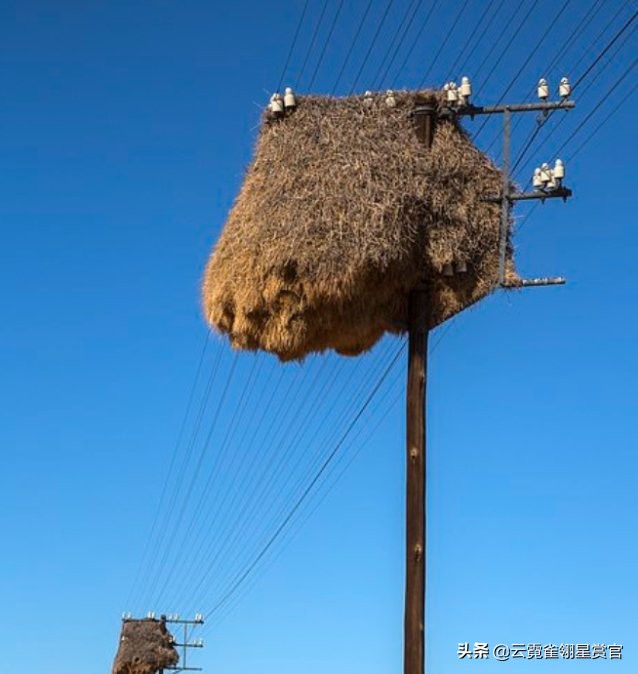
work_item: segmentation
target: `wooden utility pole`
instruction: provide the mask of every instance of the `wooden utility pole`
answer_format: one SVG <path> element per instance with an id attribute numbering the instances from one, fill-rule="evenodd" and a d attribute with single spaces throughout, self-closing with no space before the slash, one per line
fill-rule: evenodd
<path id="1" fill-rule="evenodd" d="M 410 291 L 408 312 L 409 354 L 407 385 L 407 418 L 406 543 L 406 573 L 404 637 L 404 674 L 425 674 L 425 646 L 424 641 L 426 574 L 426 388 L 428 330 L 430 323 L 430 289 L 425 281 L 421 281 Z M 560 198 L 564 200 L 571 196 L 571 191 L 560 183 L 523 193 L 513 191 L 510 184 L 510 142 L 512 113 L 541 111 L 540 125 L 544 122 L 552 111 L 574 108 L 574 102 L 565 97 L 561 101 L 490 106 L 476 106 L 466 102 L 436 111 L 432 105 L 417 103 L 414 118 L 417 138 L 428 149 L 432 145 L 437 118 L 456 119 L 463 116 L 473 118 L 479 115 L 504 114 L 504 158 L 502 195 L 486 195 L 484 200 L 501 204 L 501 222 L 499 242 L 499 272 L 497 285 L 501 287 L 518 287 L 562 284 L 566 281 L 562 277 L 519 280 L 508 286 L 505 276 L 505 268 L 511 203 L 520 200 Z"/>
<path id="2" fill-rule="evenodd" d="M 426 543 L 426 514 L 425 510 L 426 484 L 425 399 L 426 391 L 427 349 L 429 318 L 429 298 L 427 285 L 422 281 L 409 294 L 408 326 L 409 334 L 409 354 L 407 384 L 407 429 L 406 532 L 406 569 L 404 643 L 404 674 L 424 674 L 424 651 Z M 418 106 L 415 112 L 415 125 L 418 138 L 428 148 L 432 145 L 435 122 L 435 109 L 430 106 Z"/>

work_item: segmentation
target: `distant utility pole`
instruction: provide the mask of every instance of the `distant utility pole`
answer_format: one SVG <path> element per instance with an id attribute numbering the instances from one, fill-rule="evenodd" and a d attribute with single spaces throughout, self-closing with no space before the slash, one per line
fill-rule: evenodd
<path id="1" fill-rule="evenodd" d="M 173 667 L 166 667 L 160 670 L 158 674 L 164 674 L 165 671 L 183 672 L 186 671 L 202 671 L 202 667 L 194 667 L 188 666 L 187 656 L 189 649 L 203 648 L 204 644 L 202 639 L 192 640 L 189 635 L 189 628 L 193 628 L 204 623 L 203 615 L 198 613 L 194 619 L 182 619 L 177 615 L 161 616 L 161 620 L 166 623 L 177 624 L 183 626 L 183 640 L 180 642 L 172 642 L 174 647 L 182 650 L 180 663 Z"/>
<path id="2" fill-rule="evenodd" d="M 421 280 L 409 294 L 408 323 L 409 345 L 406 412 L 406 572 L 404 628 L 404 674 L 425 674 L 425 644 L 424 640 L 426 575 L 426 402 L 427 347 L 430 317 L 430 300 L 427 282 Z M 560 91 L 562 101 L 548 102 L 549 91 L 545 80 L 540 81 L 538 87 L 539 103 L 486 106 L 476 106 L 470 103 L 471 86 L 468 78 L 463 78 L 461 86 L 451 83 L 445 85 L 447 106 L 437 112 L 432 105 L 417 103 L 414 115 L 415 128 L 418 139 L 428 149 L 432 145 L 437 119 L 497 114 L 503 114 L 504 121 L 503 162 L 503 180 L 501 194 L 485 195 L 485 201 L 499 203 L 501 207 L 499 242 L 499 266 L 497 287 L 523 287 L 564 284 L 566 279 L 559 277 L 527 279 L 508 284 L 506 277 L 507 244 L 509 237 L 511 207 L 515 201 L 556 198 L 566 199 L 572 195 L 572 191 L 563 186 L 564 166 L 558 159 L 553 169 L 546 164 L 536 170 L 533 181 L 534 192 L 516 192 L 511 185 L 511 114 L 516 113 L 540 111 L 538 122 L 542 126 L 550 111 L 575 108 L 575 103 L 568 99 L 572 90 L 566 78 L 561 79 Z"/>

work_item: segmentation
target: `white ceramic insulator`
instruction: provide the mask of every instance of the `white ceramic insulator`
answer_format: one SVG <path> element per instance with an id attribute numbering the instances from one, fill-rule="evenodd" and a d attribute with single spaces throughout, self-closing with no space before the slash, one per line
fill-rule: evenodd
<path id="1" fill-rule="evenodd" d="M 270 109 L 272 113 L 278 114 L 283 113 L 283 101 L 280 94 L 273 94 L 270 101 Z"/>
<path id="2" fill-rule="evenodd" d="M 560 97 L 564 98 L 568 98 L 571 94 L 571 85 L 567 77 L 563 77 L 560 82 L 559 87 L 559 93 Z"/>
<path id="3" fill-rule="evenodd" d="M 461 82 L 460 91 L 461 96 L 467 99 L 472 95 L 472 89 L 470 81 L 468 77 L 463 77 Z"/>
<path id="4" fill-rule="evenodd" d="M 552 180 L 553 176 L 552 170 L 548 164 L 542 164 L 540 172 L 540 176 L 543 184 L 547 184 Z"/>
<path id="5" fill-rule="evenodd" d="M 539 80 L 538 87 L 538 97 L 543 100 L 547 99 L 549 96 L 549 86 L 546 80 L 542 78 Z"/>
<path id="6" fill-rule="evenodd" d="M 285 108 L 292 108 L 296 107 L 296 98 L 293 91 L 291 87 L 286 87 L 284 95 L 284 104 Z"/>

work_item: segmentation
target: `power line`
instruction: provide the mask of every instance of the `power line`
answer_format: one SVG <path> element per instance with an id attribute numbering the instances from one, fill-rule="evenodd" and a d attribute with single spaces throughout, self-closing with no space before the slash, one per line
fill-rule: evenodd
<path id="1" fill-rule="evenodd" d="M 278 484 L 277 480 L 289 463 L 289 458 L 294 448 L 299 446 L 305 434 L 310 430 L 312 422 L 320 410 L 320 401 L 324 399 L 324 392 L 328 384 L 336 380 L 336 372 L 325 378 L 322 387 L 315 386 L 325 365 L 325 358 L 315 376 L 315 380 L 309 387 L 314 394 L 314 398 L 306 397 L 291 416 L 295 423 L 291 428 L 283 424 L 280 430 L 280 437 L 287 438 L 287 442 L 279 442 L 268 461 L 262 460 L 263 469 L 260 474 L 254 470 L 242 492 L 242 498 L 236 507 L 237 493 L 233 497 L 233 505 L 226 508 L 226 512 L 236 512 L 231 529 L 234 535 L 218 536 L 224 542 L 212 555 L 215 541 L 211 540 L 200 567 L 205 563 L 207 568 L 195 588 L 196 591 L 212 572 L 218 560 L 222 559 L 224 555 L 228 557 L 236 542 L 250 539 L 246 531 L 251 525 L 253 530 L 259 521 L 263 521 L 270 495 Z M 337 369 L 343 368 L 343 359 L 337 362 Z M 307 403 L 308 410 L 303 417 L 301 413 Z M 279 485 L 278 492 L 284 491 L 283 485 Z M 259 485 L 259 489 L 254 489 L 253 484 Z M 229 563 L 231 570 L 235 561 Z M 220 511 L 215 513 L 215 522 Z M 269 476 L 268 469 L 272 468 Z"/>
<path id="2" fill-rule="evenodd" d="M 352 94 L 356 87 L 365 67 L 382 28 L 386 20 L 394 1 L 395 0 L 389 0 L 369 46 L 362 63 L 352 85 L 349 93 Z"/>
<path id="3" fill-rule="evenodd" d="M 225 401 L 235 368 L 237 361 L 237 353 L 233 358 L 229 373 L 227 375 L 225 384 L 220 398 L 218 402 L 210 428 L 209 433 L 197 464 L 201 465 L 203 454 L 212 434 L 212 430 L 216 424 L 223 405 Z M 158 572 L 153 573 L 153 567 L 149 567 L 148 578 L 148 582 L 151 583 L 150 588 L 152 588 L 152 577 L 157 578 Z M 162 537 L 162 541 L 157 545 L 155 559 L 156 561 L 160 550 L 163 546 L 164 540 Z M 172 530 L 171 540 L 173 538 L 177 529 L 180 525 L 175 523 Z M 181 480 L 179 480 L 176 486 L 176 494 L 178 493 L 183 481 L 183 475 Z M 168 525 L 170 521 L 170 511 L 169 516 L 166 522 L 166 529 L 161 533 L 165 534 L 169 529 Z M 168 546 L 164 546 L 164 554 L 162 558 L 162 564 L 164 563 Z M 176 500 L 171 507 L 171 512 L 176 504 Z M 147 594 L 150 598 L 151 589 Z M 160 565 L 159 574 L 161 574 L 161 563 Z M 181 519 L 182 514 L 177 520 Z M 185 499 L 189 498 L 186 495 Z"/>
<path id="4" fill-rule="evenodd" d="M 481 37 L 479 37 L 485 33 L 479 33 L 484 20 L 486 19 L 490 11 L 496 0 L 491 0 L 486 5 L 484 10 L 479 20 L 476 25 L 472 30 L 471 33 L 475 34 L 475 45 L 472 40 L 467 40 L 455 60 L 448 70 L 448 74 L 446 77 L 446 81 L 450 80 L 453 77 L 457 67 L 467 52 L 471 53 L 474 49 L 476 45 L 480 44 Z"/>
<path id="5" fill-rule="evenodd" d="M 237 496 L 235 492 L 230 503 L 226 502 L 226 496 L 234 485 L 242 466 L 235 471 L 232 482 L 228 485 L 224 496 L 214 500 L 209 509 L 215 514 L 211 522 L 207 516 L 195 534 L 193 540 L 191 552 L 188 557 L 189 564 L 182 575 L 183 579 L 198 577 L 197 564 L 201 560 L 205 545 L 210 541 L 211 532 L 222 531 L 222 527 L 215 528 L 218 511 L 214 506 L 219 499 L 222 503 L 227 503 L 227 510 L 231 512 L 234 508 L 234 502 Z M 247 446 L 252 447 L 258 433 L 262 428 L 262 423 L 269 413 L 285 375 L 285 369 L 280 367 L 280 376 L 273 391 L 268 395 L 268 404 L 264 406 L 261 418 L 252 428 L 253 433 Z M 279 421 L 279 416 L 284 405 L 287 401 L 301 370 L 298 370 L 295 378 L 290 381 L 288 387 L 281 397 L 278 409 L 270 415 L 271 425 Z M 211 491 L 214 482 L 213 477 L 217 474 L 211 473 L 208 481 L 203 491 L 207 493 Z M 269 429 L 262 433 L 262 443 L 268 438 Z M 183 590 L 173 589 L 178 598 L 183 594 Z M 242 458 L 242 463 L 248 458 L 249 454 L 246 450 Z M 242 447 L 246 432 L 238 443 L 238 447 Z M 246 425 L 245 432 L 250 427 Z M 267 391 L 266 387 L 262 391 Z M 209 534 L 207 538 L 204 534 Z"/>
<path id="6" fill-rule="evenodd" d="M 607 113 L 605 117 L 575 150 L 568 156 L 567 161 L 571 161 L 595 136 L 617 111 L 626 104 L 628 100 L 638 89 L 638 82 L 636 82 L 632 88 L 621 98 L 609 113 Z"/>
<path id="7" fill-rule="evenodd" d="M 296 81 L 296 87 L 298 88 L 304 73 L 314 46 L 314 44 L 317 38 L 321 24 L 325 15 L 328 5 L 328 1 L 325 0 L 319 17 L 314 29 L 312 36 Z"/>
<path id="8" fill-rule="evenodd" d="M 374 433 L 395 407 L 403 393 L 402 378 L 406 373 L 399 371 L 369 414 L 370 419 L 375 420 L 370 424 L 360 425 L 356 432 L 342 448 L 341 455 L 325 473 L 325 478 L 320 485 L 308 499 L 308 504 L 315 498 L 311 508 L 306 510 L 305 516 L 294 523 L 285 535 L 287 539 L 278 545 L 278 550 L 266 564 L 269 566 L 281 556 L 292 540 L 324 502 L 367 444 Z M 434 353 L 451 329 L 456 323 L 458 316 L 454 316 L 446 324 L 438 335 L 430 349 L 430 354 Z M 228 601 L 225 606 L 220 608 L 212 620 L 207 620 L 208 630 L 219 623 L 228 612 L 231 605 Z M 251 588 L 250 581 L 246 582 L 242 590 L 238 590 L 234 598 L 233 604 Z M 359 442 L 344 466 L 345 456 L 352 448 L 364 430 L 367 432 L 364 438 Z M 389 404 L 385 405 L 390 393 L 394 393 Z M 402 343 L 405 349 L 405 338 Z M 264 566 L 260 573 L 264 573 Z M 334 476 L 330 483 L 327 482 Z"/>
<path id="9" fill-rule="evenodd" d="M 252 388 L 253 380 L 257 378 L 263 363 L 258 357 L 254 357 L 252 365 L 246 382 L 242 388 L 242 392 L 239 400 L 235 407 L 224 437 L 210 469 L 207 485 L 221 465 L 227 449 L 229 440 L 237 425 L 243 418 L 247 408 L 248 395 Z M 165 550 L 165 559 L 162 568 L 168 560 L 170 551 L 177 539 L 178 534 L 186 512 L 190 498 L 194 491 L 210 441 L 210 433 L 202 448 L 183 502 L 179 517 L 173 530 L 173 534 Z M 162 597 L 168 586 L 172 575 L 185 551 L 185 545 L 193 525 L 194 520 L 198 515 L 202 502 L 205 497 L 206 486 L 201 495 L 194 515 L 183 537 L 182 545 L 178 547 L 172 566 L 165 574 L 165 581 L 157 593 L 158 599 Z"/>
<path id="10" fill-rule="evenodd" d="M 278 411 L 271 419 L 270 427 L 262 437 L 260 443 L 261 449 L 260 454 L 264 457 L 268 456 L 268 448 L 273 446 L 270 433 L 276 427 L 281 436 L 295 437 L 296 428 L 291 428 L 283 421 L 275 425 L 275 419 L 281 411 L 282 407 L 288 400 L 291 388 L 282 399 Z M 205 560 L 210 558 L 215 546 L 217 539 L 222 539 L 225 547 L 228 543 L 230 535 L 223 536 L 223 526 L 215 526 L 222 511 L 215 508 L 213 520 L 206 526 L 207 530 L 217 532 L 217 536 L 209 539 L 204 555 L 200 555 L 201 545 L 198 552 L 199 562 L 199 569 L 203 569 Z M 303 396 L 298 393 L 292 397 L 298 404 L 296 410 L 294 405 L 287 405 L 288 417 L 304 427 L 306 417 L 302 416 L 302 411 L 308 403 L 312 411 L 317 408 L 316 402 L 307 395 Z M 263 503 L 267 498 L 268 488 L 264 479 L 265 472 L 257 478 L 258 471 L 252 471 L 249 476 L 248 482 L 241 491 L 243 498 L 242 503 L 250 504 L 250 496 L 256 496 L 251 484 L 256 480 L 265 488 L 259 496 L 254 499 Z M 235 493 L 232 500 L 232 504 L 227 505 L 225 509 L 228 513 L 235 511 L 239 512 L 235 518 L 233 532 L 238 533 L 237 525 L 245 526 L 246 518 L 244 518 L 245 506 L 239 511 L 233 506 L 240 493 Z M 313 380 L 309 385 L 309 390 L 315 394 L 315 399 L 321 395 L 321 389 L 315 385 L 329 360 L 323 358 Z M 199 571 L 194 571 L 188 575 L 199 577 L 198 589 L 212 570 L 212 566 L 220 556 L 223 550 L 218 548 L 212 564 L 203 576 Z M 265 471 L 274 458 L 274 454 L 268 461 L 263 457 L 262 462 Z M 333 378 L 325 378 L 324 387 Z"/>
<path id="11" fill-rule="evenodd" d="M 403 391 L 401 384 L 404 375 L 404 371 L 398 371 L 396 375 L 378 400 L 376 407 L 370 409 L 368 417 L 375 422 L 368 424 L 361 424 L 354 435 L 350 436 L 348 443 L 343 446 L 340 456 L 327 471 L 321 483 L 309 498 L 304 507 L 305 511 L 303 517 L 298 518 L 283 535 L 278 545 L 277 550 L 261 568 L 260 575 L 264 573 L 267 566 L 271 566 L 283 553 L 313 515 L 319 508 L 360 453 L 368 441 L 396 404 Z M 208 623 L 209 628 L 219 623 L 228 612 L 232 604 L 236 604 L 242 595 L 250 590 L 252 580 L 246 582 L 243 588 L 236 593 L 232 602 L 227 602 L 226 606 L 219 610 L 213 620 Z M 365 437 L 358 445 L 345 466 L 338 473 L 329 485 L 328 480 L 337 472 L 338 467 L 343 464 L 346 455 L 364 430 L 368 431 Z M 392 390 L 398 392 L 383 412 L 380 411 Z"/>
<path id="12" fill-rule="evenodd" d="M 628 28 L 638 17 L 638 9 L 636 11 L 616 34 L 613 38 L 596 58 L 574 84 L 574 88 L 578 87 L 583 80 L 587 77 L 592 70 L 600 61 Z"/>
<path id="13" fill-rule="evenodd" d="M 380 87 L 386 76 L 398 52 L 404 38 L 412 23 L 419 8 L 423 0 L 411 0 L 410 4 L 407 6 L 406 11 L 392 39 L 389 44 L 385 54 L 381 61 L 376 74 L 371 80 L 373 89 Z M 392 59 L 388 60 L 392 53 Z M 408 20 L 411 14 L 410 20 Z"/>
<path id="14" fill-rule="evenodd" d="M 497 105 L 501 103 L 509 92 L 533 57 L 540 48 L 551 32 L 562 15 L 570 4 L 571 0 L 566 0 L 555 16 L 548 24 L 541 38 L 538 40 L 534 49 L 529 52 L 526 58 L 510 81 L 497 102 Z M 474 137 L 476 139 L 488 122 L 487 116 L 479 128 Z M 528 18 L 529 12 L 523 22 Z M 508 47 L 503 51 L 506 52 Z M 522 26 L 521 24 L 519 31 Z"/>
<path id="15" fill-rule="evenodd" d="M 160 536 L 154 545 L 154 554 L 148 566 L 145 581 L 147 587 L 150 579 L 156 571 L 155 567 L 158 559 L 159 554 L 165 543 L 165 538 L 169 529 L 173 512 L 178 500 L 183 482 L 186 476 L 189 462 L 196 444 L 197 436 L 200 430 L 204 415 L 215 379 L 215 371 L 212 370 L 201 399 L 198 412 L 190 435 L 190 439 L 178 473 L 175 479 L 175 484 L 170 501 L 167 506 Z"/>
<path id="16" fill-rule="evenodd" d="M 594 2 L 567 38 L 564 45 L 561 43 L 559 47 L 549 60 L 541 73 L 548 73 L 558 60 L 568 54 L 578 38 L 591 22 L 602 7 L 604 0 L 596 0 Z M 495 134 L 492 140 L 486 149 L 488 153 L 500 137 L 500 132 Z M 530 100 L 534 95 L 536 91 L 536 84 L 530 88 L 526 100 Z M 517 129 L 523 118 L 518 118 L 513 125 L 513 132 Z M 604 30 L 608 28 L 624 7 L 620 7 L 619 11 L 616 13 Z"/>
<path id="17" fill-rule="evenodd" d="M 485 77 L 480 86 L 477 86 L 476 95 L 478 96 L 481 90 L 491 78 L 495 70 L 502 61 L 502 60 L 517 37 L 527 22 L 536 5 L 534 3 L 530 3 L 529 9 L 520 22 L 502 51 L 499 57 L 495 61 L 487 76 Z"/>
<path id="18" fill-rule="evenodd" d="M 419 89 L 423 87 L 429 75 L 441 54 L 456 27 L 457 23 L 467 7 L 469 0 L 465 0 L 458 12 L 455 16 L 449 29 L 445 37 L 430 64 L 419 86 Z"/>
<path id="19" fill-rule="evenodd" d="M 309 450 L 299 457 L 295 465 L 290 469 L 280 488 L 283 493 L 289 493 L 294 500 L 295 496 L 313 474 L 317 467 L 314 458 L 319 456 L 319 451 L 311 452 Z M 289 508 L 289 499 L 285 498 L 277 510 L 275 501 L 272 503 L 266 514 L 275 513 L 274 517 L 269 519 L 269 524 L 264 531 L 271 531 L 273 526 L 285 515 Z M 297 472 L 297 469 L 300 465 L 300 459 L 306 454 L 311 457 L 307 462 L 310 466 L 304 477 L 297 481 L 295 486 L 291 490 L 287 486 Z M 316 437 L 315 439 L 318 450 L 322 449 L 324 445 L 333 443 L 331 432 L 328 436 Z M 334 425 L 335 436 L 338 437 L 339 433 L 338 429 L 341 422 L 338 421 L 333 424 L 322 424 L 322 428 L 329 428 Z M 244 539 L 248 541 L 253 540 L 257 535 L 257 530 L 253 526 L 253 531 L 244 535 Z M 329 415 L 338 406 L 339 400 L 335 395 L 331 409 L 327 411 Z M 345 409 L 343 416 L 347 422 L 351 415 L 350 410 Z M 356 400 L 359 396 L 358 392 L 355 396 L 352 413 L 356 410 L 357 405 Z M 366 387 L 367 379 L 362 388 L 363 391 Z M 355 367 L 359 368 L 360 360 Z M 249 517 L 246 521 L 250 521 L 253 517 Z M 239 560 L 239 555 L 236 555 L 235 559 Z M 287 467 L 288 464 L 283 464 Z"/>
<path id="20" fill-rule="evenodd" d="M 592 87 L 605 71 L 609 65 L 613 63 L 615 57 L 621 50 L 636 29 L 635 27 L 634 30 L 627 34 L 624 40 L 618 45 L 617 49 L 607 62 L 594 76 L 588 83 L 586 87 L 581 90 L 581 95 L 586 94 Z M 563 116 L 549 131 L 537 147 L 537 151 L 541 150 L 566 120 L 566 116 Z M 520 154 L 518 159 L 515 164 L 513 170 L 519 166 L 521 161 L 527 152 L 533 140 L 538 134 L 543 125 L 537 125 L 535 131 L 527 142 Z"/>
<path id="21" fill-rule="evenodd" d="M 576 81 L 572 88 L 573 92 L 579 86 L 601 60 L 609 51 L 623 34 L 635 20 L 638 16 L 638 9 L 616 33 L 611 40 L 603 49 Z M 514 163 L 512 170 L 513 172 L 520 165 L 540 131 L 542 125 L 538 124 L 528 138 L 522 150 Z M 552 116 L 551 111 L 543 124 Z"/>
<path id="22" fill-rule="evenodd" d="M 207 382 L 205 386 L 189 441 L 176 476 L 170 498 L 165 509 L 159 536 L 152 545 L 153 551 L 147 564 L 144 582 L 148 584 L 148 579 L 154 573 L 160 550 L 165 542 L 165 537 L 170 525 L 172 513 L 177 502 L 183 482 L 186 476 L 188 465 L 194 449 L 196 437 L 201 425 L 206 406 L 221 363 L 221 350 L 219 350 L 217 359 L 212 368 Z"/>
<path id="23" fill-rule="evenodd" d="M 638 64 L 638 57 L 636 57 L 598 101 L 590 112 L 570 134 L 556 151 L 558 153 L 565 148 L 578 133 L 598 111 L 600 107 L 621 84 Z M 620 101 L 625 102 L 624 96 Z"/>
<path id="24" fill-rule="evenodd" d="M 279 81 L 278 90 L 281 90 L 284 78 L 288 68 L 292 54 L 296 45 L 300 32 L 309 4 L 309 0 L 305 0 L 302 12 L 297 24 L 293 39 L 286 58 Z"/>
<path id="25" fill-rule="evenodd" d="M 571 35 L 567 40 L 565 44 L 560 46 L 551 60 L 545 70 L 549 71 L 552 65 L 554 65 L 560 56 L 567 54 L 585 29 L 591 22 L 598 12 L 602 9 L 604 0 L 596 0 L 582 18 L 575 28 Z M 614 18 L 618 15 L 617 13 Z"/>
<path id="26" fill-rule="evenodd" d="M 405 345 L 401 345 L 397 352 L 368 397 L 340 439 L 297 501 L 284 519 L 256 557 L 234 582 L 207 614 L 212 615 L 228 601 L 241 585 L 249 576 L 278 538 L 309 495 L 317 482 L 321 477 L 334 459 L 345 440 L 359 419 L 363 414 L 402 353 Z"/>
<path id="27" fill-rule="evenodd" d="M 210 335 L 210 331 L 207 330 L 193 381 L 191 385 L 184 414 L 181 421 L 176 441 L 172 452 L 170 461 L 161 491 L 157 507 L 155 511 L 149 535 L 148 535 L 142 556 L 135 575 L 133 583 L 126 601 L 126 606 L 132 602 L 133 596 L 139 582 L 143 567 L 149 552 L 151 541 L 154 537 L 159 518 L 168 489 L 186 425 L 187 419 L 190 413 L 195 393 L 201 372 L 209 342 Z"/>
<path id="28" fill-rule="evenodd" d="M 334 95 L 345 70 L 347 64 L 352 54 L 355 45 L 360 35 L 362 29 L 373 3 L 373 0 L 369 0 L 369 1 L 363 14 L 356 31 L 351 41 L 347 52 L 331 92 Z"/>
<path id="29" fill-rule="evenodd" d="M 224 528 L 228 522 L 228 516 L 216 527 L 218 520 L 223 514 L 221 509 L 217 508 L 213 510 L 213 518 L 207 527 L 209 531 L 217 532 L 217 535 L 210 538 L 203 555 L 198 554 L 197 567 L 190 575 L 200 578 L 195 587 L 194 592 L 199 589 L 212 571 L 215 564 L 231 541 L 230 533 L 224 535 Z M 258 494 L 252 487 L 258 471 L 252 471 L 249 478 L 241 491 L 233 494 L 232 503 L 226 505 L 225 513 L 236 513 L 230 529 L 237 537 L 242 528 L 246 526 L 247 519 L 245 515 L 247 505 L 251 498 L 262 505 L 268 500 L 268 494 L 269 486 L 264 478 L 268 464 L 273 461 L 274 455 L 268 460 L 262 459 L 263 470 L 261 476 L 257 479 L 257 483 L 262 485 L 262 491 Z M 298 395 L 294 397 L 300 402 L 297 408 L 289 408 L 289 417 L 303 424 L 305 417 L 300 413 L 308 402 L 311 409 L 316 409 L 317 405 L 308 395 L 304 396 Z M 295 429 L 282 422 L 278 427 L 281 436 L 295 437 Z M 260 453 L 264 457 L 268 456 L 268 448 L 273 446 L 272 440 L 268 443 L 269 436 L 267 432 L 260 443 L 261 448 Z M 321 391 L 313 386 L 318 381 L 319 376 L 325 367 L 325 358 L 317 370 L 313 383 L 310 388 L 318 397 Z M 288 402 L 288 394 L 282 398 L 280 408 Z M 216 544 L 220 538 L 224 544 L 214 552 Z M 235 505 L 240 494 L 244 497 L 240 504 L 241 508 Z M 207 562 L 215 552 L 211 563 Z M 325 384 L 330 380 L 326 378 Z"/>
<path id="30" fill-rule="evenodd" d="M 433 0 L 430 6 L 430 8 L 423 20 L 409 48 L 404 57 L 403 61 L 396 72 L 394 79 L 395 82 L 399 75 L 405 68 L 415 48 L 417 43 L 424 31 L 437 5 L 438 0 Z"/>
<path id="31" fill-rule="evenodd" d="M 326 52 L 329 43 L 332 37 L 335 27 L 344 4 L 344 0 L 340 0 L 337 10 L 335 14 L 322 50 L 312 75 L 308 88 L 310 91 L 314 83 L 318 72 Z"/>
<path id="32" fill-rule="evenodd" d="M 500 31 L 498 36 L 492 43 L 489 49 L 476 69 L 475 72 L 482 72 L 484 68 L 501 41 L 506 35 L 505 31 Z M 511 24 L 518 15 L 519 12 L 523 9 L 524 5 L 522 3 L 515 7 L 514 11 L 507 21 L 504 23 Z M 494 14 L 498 15 L 505 4 L 503 1 Z M 491 27 L 492 23 L 491 21 L 487 28 Z M 481 86 L 481 87 L 485 85 L 486 81 L 484 81 Z"/>

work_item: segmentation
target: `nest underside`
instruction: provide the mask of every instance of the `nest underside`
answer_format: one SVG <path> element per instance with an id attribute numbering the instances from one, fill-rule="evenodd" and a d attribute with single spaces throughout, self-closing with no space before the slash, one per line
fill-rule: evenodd
<path id="1" fill-rule="evenodd" d="M 408 294 L 417 283 L 426 283 L 431 328 L 487 295 L 499 281 L 500 206 L 484 200 L 501 192 L 503 175 L 472 142 L 454 120 L 438 120 L 430 149 L 416 137 L 414 110 L 424 102 L 438 107 L 438 98 L 431 93 L 395 93 L 396 107 L 387 107 L 384 94 L 373 98 L 371 102 L 360 98 L 301 97 L 295 110 L 279 121 L 264 117 L 254 159 L 207 266 L 203 286 L 204 310 L 209 323 L 228 337 L 235 348 L 273 352 L 283 360 L 299 359 L 311 352 L 333 349 L 352 356 L 368 349 L 386 332 L 404 332 L 408 316 Z M 506 248 L 508 275 L 514 279 L 510 245 Z M 467 271 L 449 276 L 443 272 L 465 267 Z"/>

